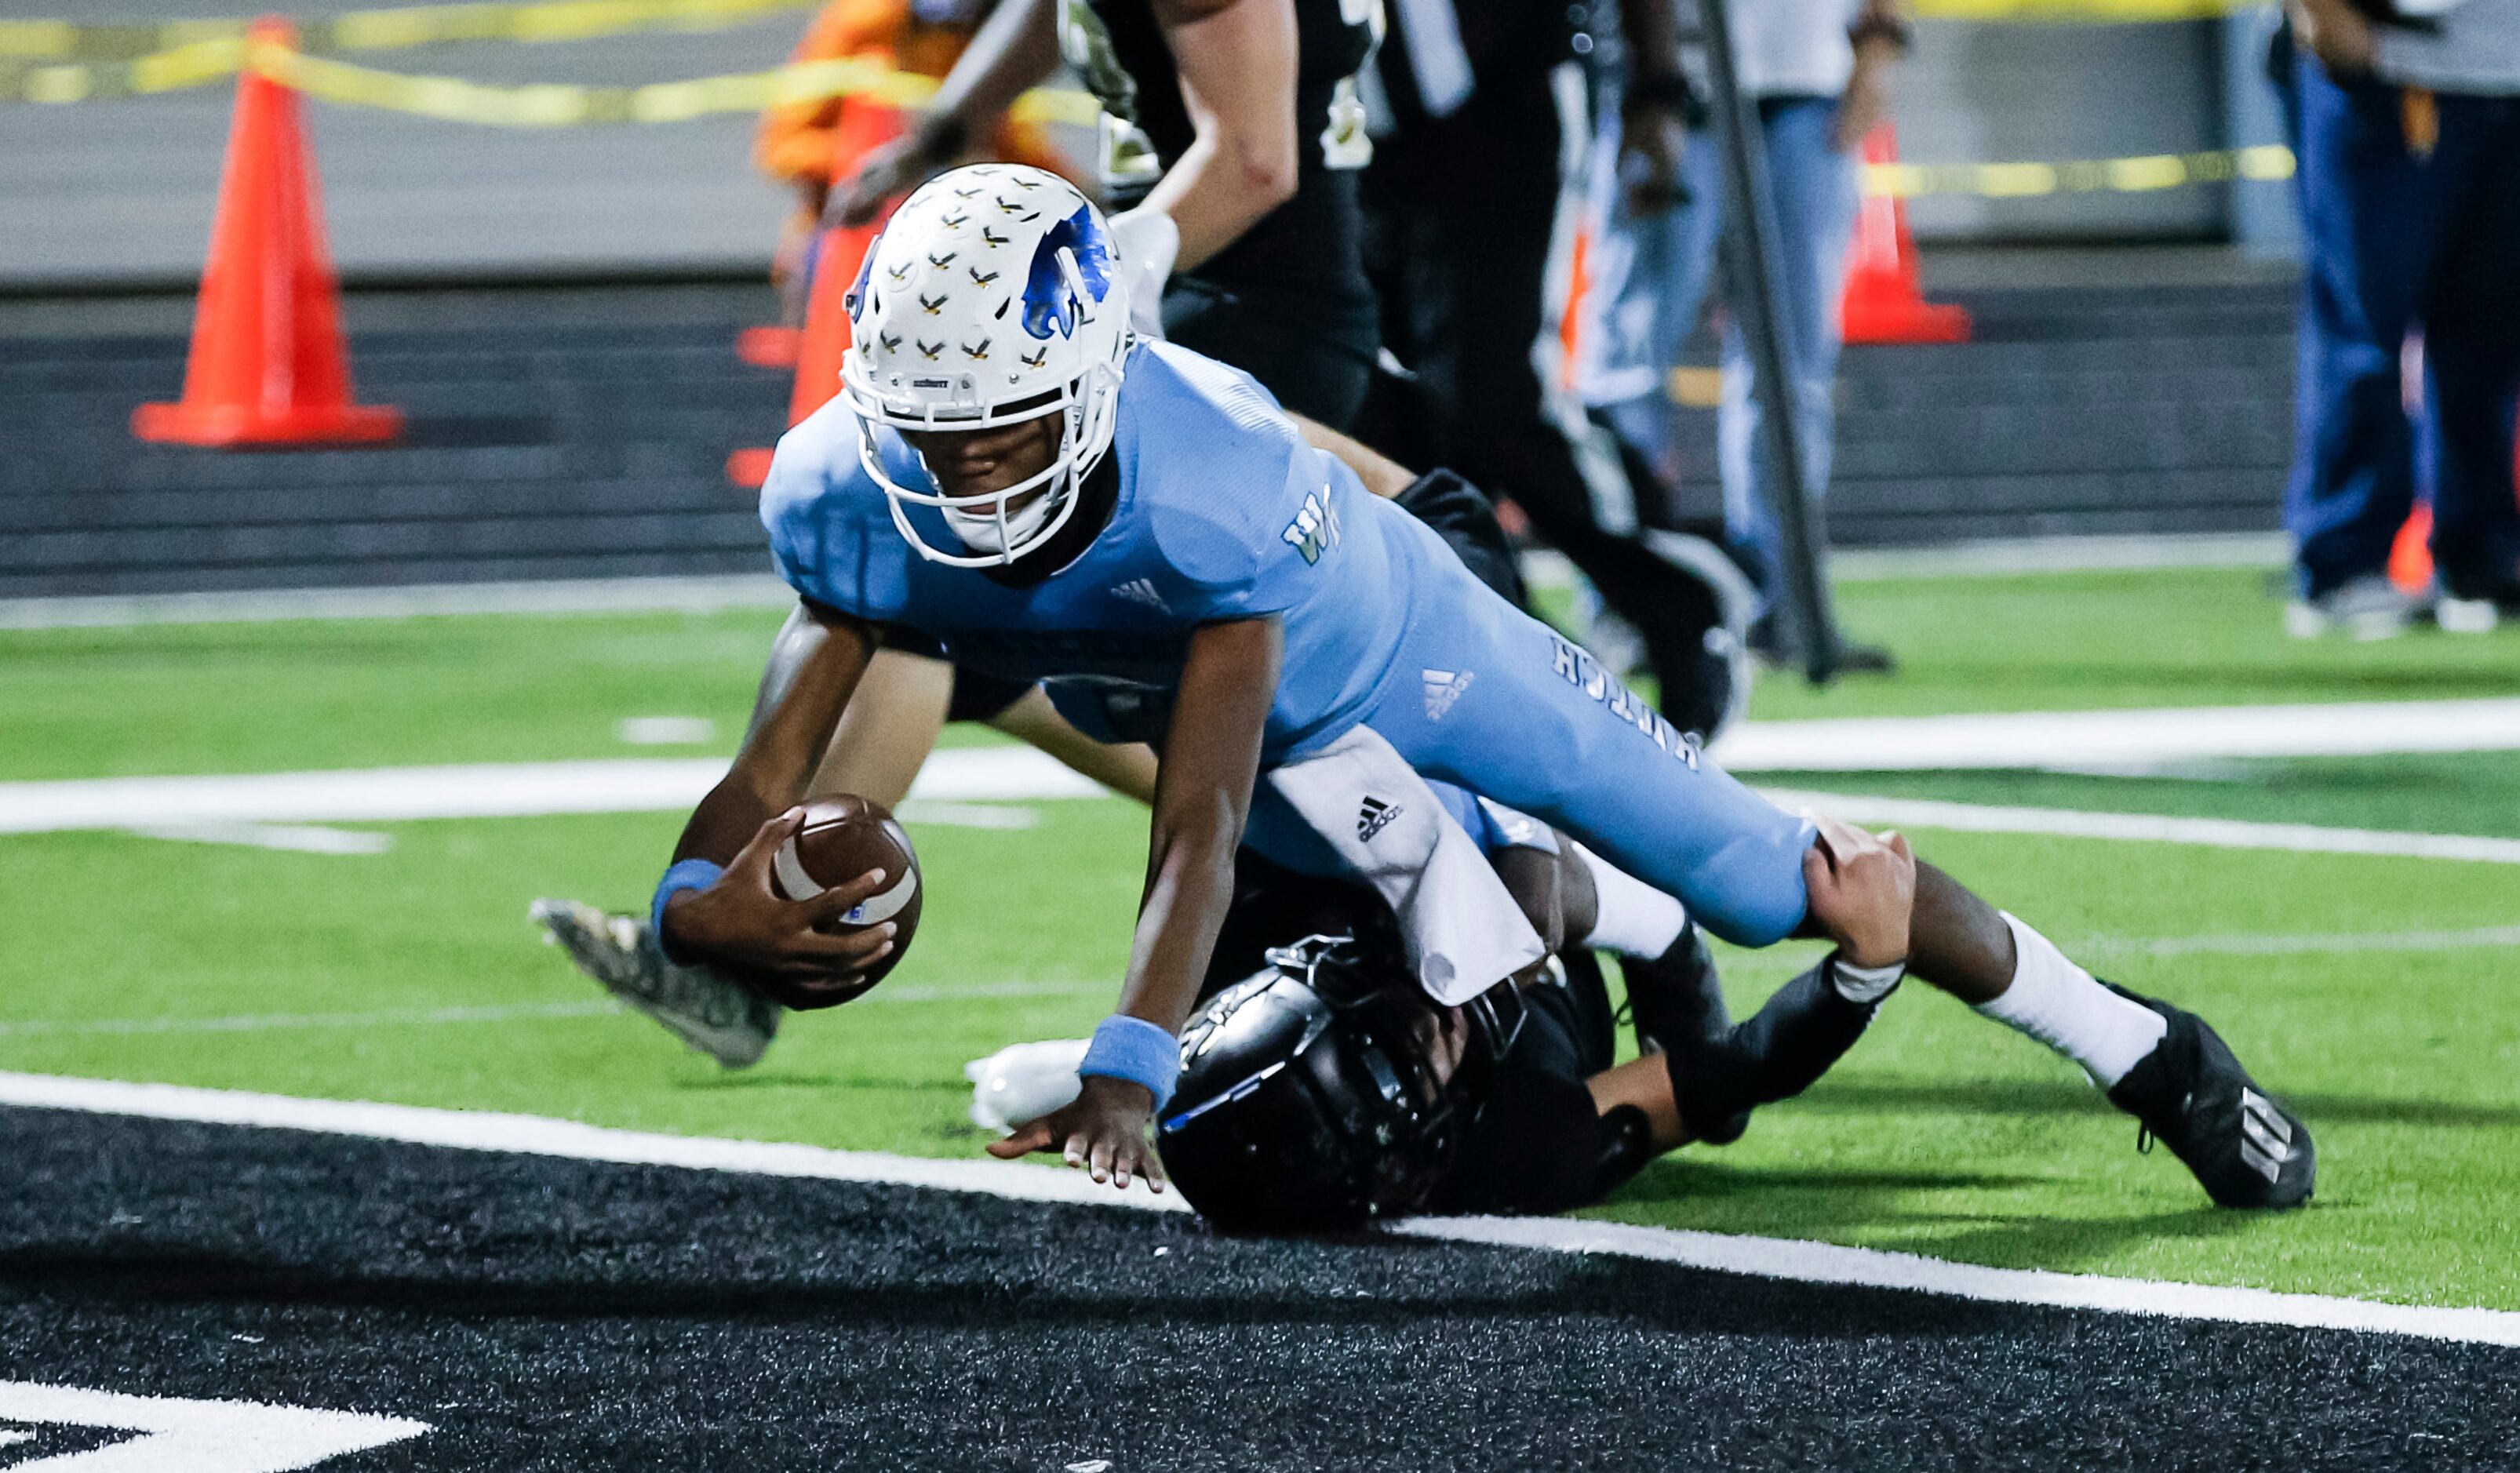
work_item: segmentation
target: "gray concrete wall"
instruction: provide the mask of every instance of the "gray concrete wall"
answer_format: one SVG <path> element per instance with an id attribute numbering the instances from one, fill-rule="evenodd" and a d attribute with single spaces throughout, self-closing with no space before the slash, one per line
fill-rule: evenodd
<path id="1" fill-rule="evenodd" d="M 338 264 L 356 278 L 763 268 L 787 201 L 749 166 L 752 119 L 736 115 L 684 123 L 541 131 L 496 129 L 312 102 L 307 109 Z M 209 231 L 234 89 L 222 86 L 157 98 L 53 107 L 0 106 L 0 283 L 182 281 L 198 275 Z M 559 81 L 620 85 L 759 69 L 782 62 L 807 20 L 801 12 L 734 29 L 697 34 L 653 34 L 561 44 L 459 44 L 345 56 L 365 65 L 493 82 Z M 157 17 L 126 0 L 42 0 L 41 11 L 89 22 Z M 344 0 L 292 0 L 291 12 L 307 16 L 361 7 Z"/>

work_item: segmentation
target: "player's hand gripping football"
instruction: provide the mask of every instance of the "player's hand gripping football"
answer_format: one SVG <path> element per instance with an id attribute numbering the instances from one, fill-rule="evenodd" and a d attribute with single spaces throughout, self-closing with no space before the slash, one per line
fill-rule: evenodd
<path id="1" fill-rule="evenodd" d="M 1048 1116 L 1017 1129 L 1010 1138 L 986 1145 L 992 1155 L 1011 1159 L 1037 1151 L 1062 1150 L 1067 1166 L 1088 1168 L 1097 1183 L 1106 1182 L 1125 1190 L 1135 1177 L 1144 1177 L 1151 1191 L 1164 1191 L 1165 1180 L 1148 1136 L 1154 1100 L 1146 1086 L 1098 1074 L 1084 1078 L 1082 1091 L 1076 1100 Z"/>
<path id="2" fill-rule="evenodd" d="M 675 951 L 724 967 L 768 998 L 790 1008 L 813 1009 L 846 1003 L 868 988 L 865 970 L 893 951 L 896 927 L 890 920 L 836 935 L 821 929 L 880 890 L 891 876 L 878 869 L 806 901 L 788 901 L 773 886 L 773 862 L 780 845 L 803 825 L 806 811 L 800 805 L 765 823 L 713 885 L 675 896 L 665 910 L 664 922 Z"/>
<path id="3" fill-rule="evenodd" d="M 1886 966 L 1908 959 L 1916 866 L 1908 840 L 1894 829 L 1877 836 L 1827 817 L 1816 817 L 1821 835 L 1802 860 L 1813 918 L 1836 944 L 1845 962 L 1862 967 Z"/>

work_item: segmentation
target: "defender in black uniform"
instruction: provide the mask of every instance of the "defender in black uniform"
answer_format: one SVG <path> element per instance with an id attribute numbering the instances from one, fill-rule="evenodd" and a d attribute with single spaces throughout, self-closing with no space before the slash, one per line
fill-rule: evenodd
<path id="1" fill-rule="evenodd" d="M 1122 211 L 1163 189 L 1160 179 L 1189 161 L 1206 195 L 1195 205 L 1177 190 L 1165 203 L 1183 217 L 1184 265 L 1163 293 L 1162 318 L 1167 337 L 1253 374 L 1290 411 L 1342 430 L 1361 407 L 1377 350 L 1376 308 L 1365 275 L 1357 174 L 1372 156 L 1355 80 L 1381 35 L 1380 0 L 1007 0 L 939 90 L 934 106 L 901 141 L 873 155 L 833 205 L 848 224 L 872 219 L 886 200 L 958 159 L 968 139 L 1064 57 L 1104 105 L 1102 171 L 1111 210 Z M 1213 216 L 1220 199 L 1272 196 L 1279 201 L 1228 240 L 1192 242 L 1190 215 Z M 1214 99 L 1195 105 L 1211 121 L 1204 138 L 1192 97 L 1198 77 L 1222 73 L 1243 85 L 1245 108 L 1220 127 Z M 1292 156 L 1275 133 L 1284 95 L 1274 88 L 1286 69 L 1292 71 Z M 1113 228 L 1129 244 L 1129 216 L 1119 212 Z"/>
<path id="2" fill-rule="evenodd" d="M 1752 1108 L 1801 1093 L 1860 1038 L 1888 990 L 1842 983 L 1834 957 L 1781 989 L 1751 1018 L 1737 1025 L 1728 1020 L 1711 960 L 1691 925 L 1663 958 L 1620 960 L 1642 1046 L 1652 1055 L 1613 1070 L 1614 1019 L 1598 963 L 1580 946 L 1563 950 L 1544 975 L 1503 984 L 1461 1009 L 1437 1009 L 1413 981 L 1387 908 L 1362 887 L 1294 874 L 1245 853 L 1238 862 L 1237 895 L 1209 972 L 1207 997 L 1183 1031 L 1183 1075 L 1156 1132 L 1166 1173 L 1192 1205 L 1224 1231 L 1334 1231 L 1412 1212 L 1552 1214 L 1600 1200 L 1657 1155 L 1692 1140 L 1724 1145 L 1743 1134 Z"/>

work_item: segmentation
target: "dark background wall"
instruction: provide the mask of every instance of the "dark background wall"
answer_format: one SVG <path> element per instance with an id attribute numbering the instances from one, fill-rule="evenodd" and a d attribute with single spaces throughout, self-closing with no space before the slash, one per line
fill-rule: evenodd
<path id="1" fill-rule="evenodd" d="M 734 334 L 776 310 L 765 287 L 711 285 L 352 292 L 346 306 L 360 398 L 409 412 L 409 443 L 392 449 L 233 453 L 142 446 L 127 431 L 131 407 L 179 393 L 190 303 L 181 296 L 0 300 L 0 597 L 757 571 L 768 565 L 750 492 L 729 485 L 722 467 L 731 449 L 770 445 L 785 423 L 788 377 L 739 363 Z M 2259 530 L 2274 526 L 2288 418 L 2288 290 L 2279 282 L 2181 279 L 1984 287 L 1951 293 L 1978 311 L 1981 340 L 1961 347 L 1852 348 L 1846 360 L 1832 530 L 1842 546 L 1877 546 L 2027 535 Z M 1688 414 L 1688 500 L 1700 508 L 1713 499 L 1712 412 Z M 2071 262 L 2014 272 L 2050 280 Z"/>

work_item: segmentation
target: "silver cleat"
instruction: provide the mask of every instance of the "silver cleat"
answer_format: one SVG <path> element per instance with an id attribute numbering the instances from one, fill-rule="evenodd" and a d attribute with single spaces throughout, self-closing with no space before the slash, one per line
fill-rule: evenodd
<path id="1" fill-rule="evenodd" d="M 650 1016 L 691 1048 L 732 1070 L 757 1063 L 775 1037 L 783 1008 L 708 968 L 678 963 L 665 957 L 644 918 L 612 915 L 571 899 L 540 899 L 531 904 L 528 916 L 547 930 L 549 941 L 564 949 L 577 966 L 618 999 Z"/>

